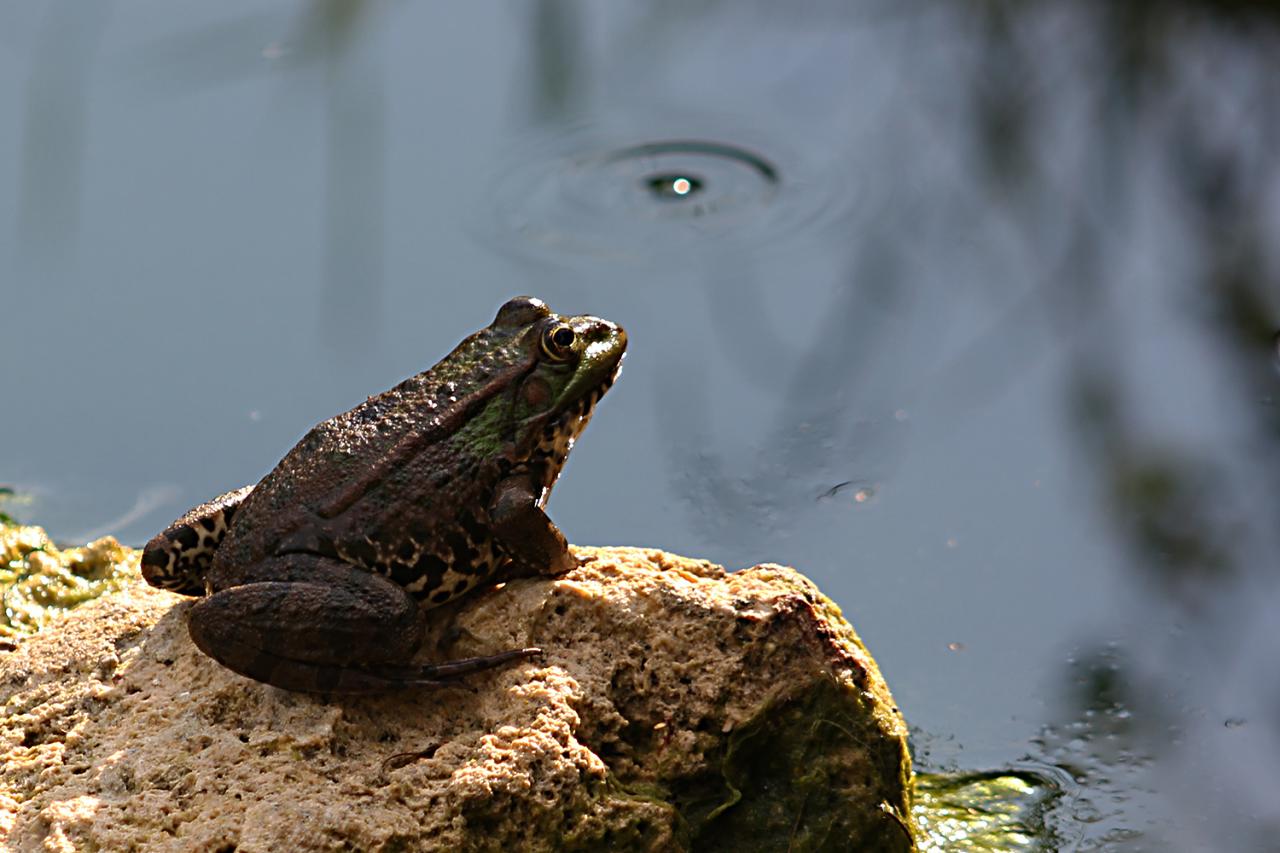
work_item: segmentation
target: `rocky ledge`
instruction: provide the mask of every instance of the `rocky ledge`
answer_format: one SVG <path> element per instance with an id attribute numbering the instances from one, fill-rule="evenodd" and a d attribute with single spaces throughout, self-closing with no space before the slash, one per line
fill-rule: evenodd
<path id="1" fill-rule="evenodd" d="M 131 850 L 181 851 L 668 850 L 913 850 L 906 727 L 873 661 L 836 606 L 795 570 L 767 564 L 731 573 L 717 566 L 647 549 L 579 548 L 583 566 L 558 580 L 520 580 L 442 613 L 425 648 L 438 660 L 536 644 L 547 651 L 541 659 L 470 677 L 467 687 L 329 699 L 283 691 L 237 676 L 197 651 L 184 630 L 185 599 L 150 588 L 135 578 L 0 654 L 0 848 L 17 851 Z"/>

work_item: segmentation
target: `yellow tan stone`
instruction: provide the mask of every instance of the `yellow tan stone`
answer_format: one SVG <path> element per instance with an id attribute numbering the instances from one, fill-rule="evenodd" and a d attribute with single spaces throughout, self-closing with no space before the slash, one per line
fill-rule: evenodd
<path id="1" fill-rule="evenodd" d="M 834 605 L 797 571 L 767 564 L 738 572 L 646 548 L 579 548 L 584 564 L 562 580 L 521 580 L 437 614 L 423 659 L 446 659 L 534 644 L 545 649 L 544 657 L 469 678 L 465 687 L 329 699 L 279 690 L 238 676 L 198 652 L 185 632 L 186 599 L 145 586 L 136 576 L 136 554 L 116 554 L 131 574 L 119 590 L 80 607 L 0 656 L 0 843 L 8 850 L 270 851 L 353 850 L 635 850 L 830 849 L 911 850 L 906 726 L 868 653 Z M 107 545 L 86 553 L 111 563 Z"/>

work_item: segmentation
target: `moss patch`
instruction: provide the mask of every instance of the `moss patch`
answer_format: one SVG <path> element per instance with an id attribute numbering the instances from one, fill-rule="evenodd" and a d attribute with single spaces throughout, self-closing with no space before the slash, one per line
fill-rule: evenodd
<path id="1" fill-rule="evenodd" d="M 0 617 L 0 640 L 11 640 L 34 633 L 71 608 L 109 592 L 118 590 L 139 576 L 138 553 L 121 545 L 111 537 L 102 538 L 83 547 L 58 549 L 41 528 L 0 523 L 0 595 L 4 605 Z"/>
<path id="2" fill-rule="evenodd" d="M 1017 853 L 1021 851 L 1050 851 L 1058 848 L 1045 824 L 1045 813 L 1054 801 L 1057 791 L 1051 780 L 1029 773 L 997 772 L 973 774 L 922 773 L 917 775 L 914 814 L 921 836 L 921 852 L 926 853 Z"/>
<path id="3" fill-rule="evenodd" d="M 826 678 L 810 685 L 803 693 L 782 696 L 765 706 L 758 715 L 731 733 L 720 767 L 723 786 L 719 801 L 703 796 L 684 803 L 683 813 L 693 830 L 696 849 L 709 851 L 757 849 L 800 851 L 880 850 L 905 851 L 915 850 L 907 819 L 909 781 L 900 767 L 901 757 L 894 744 L 867 731 L 868 717 L 850 714 L 851 689 Z M 881 797 L 881 811 L 868 822 L 865 811 L 854 807 L 878 789 Z M 886 748 L 868 753 L 867 743 L 881 743 Z"/>

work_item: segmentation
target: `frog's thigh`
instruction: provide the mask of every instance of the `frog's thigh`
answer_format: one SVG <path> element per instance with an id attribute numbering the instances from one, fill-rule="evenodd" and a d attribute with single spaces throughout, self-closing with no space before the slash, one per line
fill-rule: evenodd
<path id="1" fill-rule="evenodd" d="M 321 692 L 348 690 L 361 667 L 408 664 L 421 642 L 425 623 L 416 601 L 400 587 L 382 577 L 331 559 L 300 554 L 273 558 L 237 573 L 243 582 L 221 590 L 195 604 L 188 613 L 188 628 L 194 642 L 202 651 L 237 673 L 287 689 Z"/>
<path id="2" fill-rule="evenodd" d="M 489 509 L 490 527 L 503 552 L 516 563 L 514 576 L 543 574 L 548 575 L 563 574 L 576 566 L 576 561 L 569 551 L 565 537 L 537 504 L 542 490 L 540 485 L 535 485 L 530 478 L 515 476 L 499 482 Z"/>
<path id="3" fill-rule="evenodd" d="M 254 487 L 247 486 L 224 494 L 191 510 L 156 536 L 145 546 L 141 562 L 141 573 L 150 585 L 186 595 L 203 595 L 206 590 L 205 576 L 212 563 L 213 554 L 224 537 L 238 508 Z"/>

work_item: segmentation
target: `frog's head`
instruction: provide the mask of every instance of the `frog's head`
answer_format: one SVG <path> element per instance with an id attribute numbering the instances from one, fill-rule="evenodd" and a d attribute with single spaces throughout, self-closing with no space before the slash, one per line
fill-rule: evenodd
<path id="1" fill-rule="evenodd" d="M 502 306 L 490 328 L 497 333 L 505 332 L 516 338 L 527 368 L 508 399 L 510 407 L 508 415 L 514 442 L 510 452 L 516 462 L 537 462 L 546 466 L 549 480 L 553 482 L 573 441 L 589 421 L 595 405 L 611 386 L 619 370 L 627 342 L 625 331 L 611 322 L 592 316 L 565 317 L 553 313 L 542 301 L 532 297 L 516 297 Z"/>

